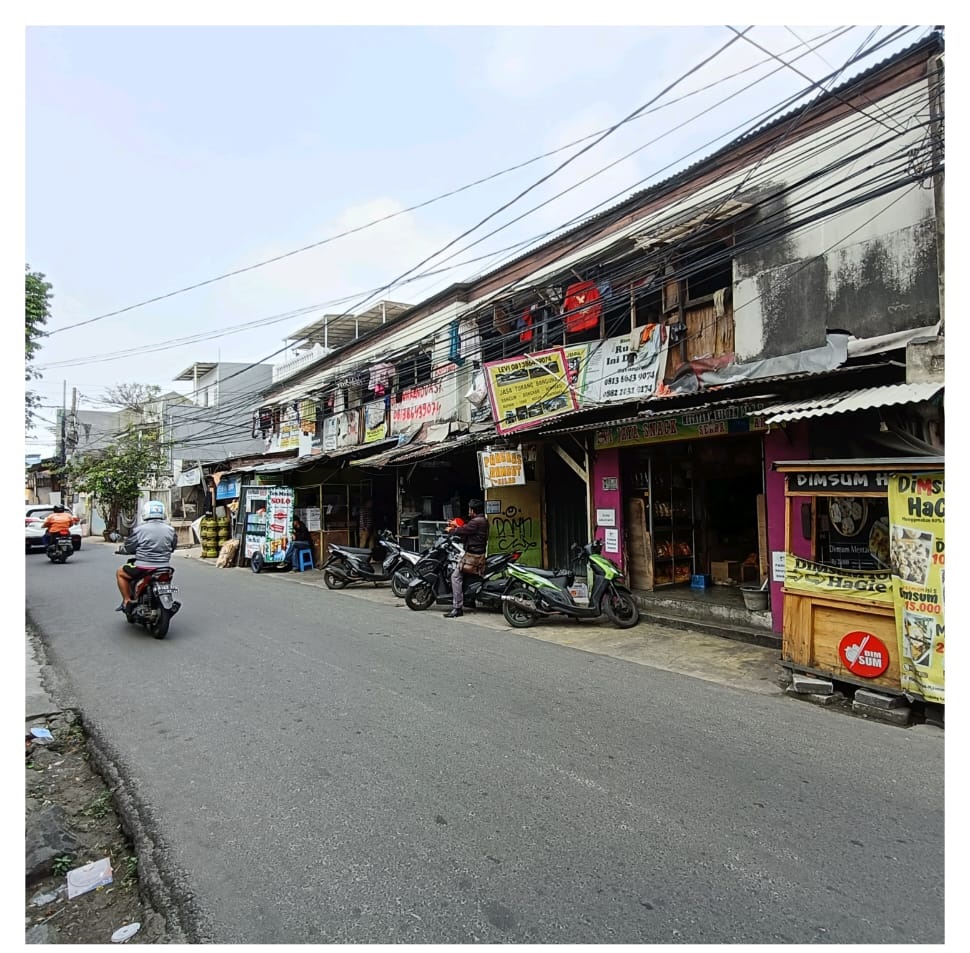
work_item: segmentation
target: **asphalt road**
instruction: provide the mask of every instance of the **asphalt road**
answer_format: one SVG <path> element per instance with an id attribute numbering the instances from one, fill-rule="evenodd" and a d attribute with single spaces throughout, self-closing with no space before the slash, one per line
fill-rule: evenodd
<path id="1" fill-rule="evenodd" d="M 41 554 L 26 557 L 27 610 L 44 635 L 58 702 L 78 707 L 114 763 L 193 941 L 224 943 L 943 943 L 944 747 L 940 738 L 844 716 L 772 695 L 756 694 L 530 638 L 510 630 L 408 610 L 388 593 L 385 602 L 175 559 L 183 609 L 162 642 L 117 615 L 112 547 L 87 543 L 65 566 L 52 566 Z"/>

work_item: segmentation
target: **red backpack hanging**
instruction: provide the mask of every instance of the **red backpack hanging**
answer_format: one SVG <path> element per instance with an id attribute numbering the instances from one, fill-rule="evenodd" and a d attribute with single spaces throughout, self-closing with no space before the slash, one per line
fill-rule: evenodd
<path id="1" fill-rule="evenodd" d="M 588 330 L 598 325 L 602 309 L 601 296 L 595 281 L 585 281 L 572 284 L 567 288 L 563 306 L 566 334 L 573 334 Z"/>

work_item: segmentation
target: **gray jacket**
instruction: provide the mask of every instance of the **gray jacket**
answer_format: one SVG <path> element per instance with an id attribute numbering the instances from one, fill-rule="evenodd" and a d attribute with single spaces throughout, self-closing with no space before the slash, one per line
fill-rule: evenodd
<path id="1" fill-rule="evenodd" d="M 125 542 L 124 547 L 125 552 L 134 554 L 136 566 L 156 567 L 168 565 L 170 556 L 177 546 L 177 537 L 175 529 L 166 522 L 159 520 L 148 520 L 137 525 Z"/>

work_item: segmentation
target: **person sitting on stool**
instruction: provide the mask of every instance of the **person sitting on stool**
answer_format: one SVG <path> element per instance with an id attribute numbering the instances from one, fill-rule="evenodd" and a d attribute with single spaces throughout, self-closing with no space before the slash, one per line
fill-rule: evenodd
<path id="1" fill-rule="evenodd" d="M 291 569 L 294 567 L 294 557 L 297 552 L 301 550 L 310 550 L 312 554 L 311 537 L 309 531 L 304 524 L 298 517 L 294 517 L 292 527 L 292 539 L 285 552 L 282 563 L 286 568 Z"/>

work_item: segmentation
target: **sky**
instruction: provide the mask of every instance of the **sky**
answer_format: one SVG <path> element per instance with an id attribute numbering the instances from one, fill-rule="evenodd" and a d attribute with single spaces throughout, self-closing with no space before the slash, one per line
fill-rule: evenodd
<path id="1" fill-rule="evenodd" d="M 185 392 L 173 378 L 195 362 L 284 360 L 288 336 L 325 313 L 358 312 L 384 298 L 414 304 L 445 287 L 489 270 L 555 233 L 698 160 L 770 116 L 770 112 L 813 82 L 840 82 L 927 34 L 928 27 L 913 27 L 858 65 L 842 68 L 861 45 L 889 36 L 895 27 L 754 26 L 741 38 L 727 26 L 585 25 L 504 26 L 419 24 L 347 26 L 301 24 L 300 17 L 273 25 L 191 25 L 191 7 L 165 9 L 180 25 L 114 26 L 131 18 L 110 4 L 85 4 L 86 26 L 55 3 L 46 23 L 25 24 L 25 262 L 53 284 L 52 317 L 36 362 L 45 421 L 77 390 L 80 409 L 103 409 L 106 388 L 131 380 Z M 26 440 L 26 453 L 52 454 L 55 440 L 43 422 Z"/>

